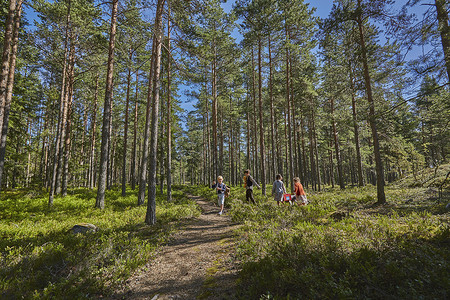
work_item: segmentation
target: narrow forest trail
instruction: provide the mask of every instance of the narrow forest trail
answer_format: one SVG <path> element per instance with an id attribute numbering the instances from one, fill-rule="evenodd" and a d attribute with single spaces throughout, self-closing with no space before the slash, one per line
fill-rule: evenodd
<path id="1" fill-rule="evenodd" d="M 140 270 L 128 280 L 125 288 L 114 295 L 113 299 L 234 299 L 235 284 L 237 277 L 237 269 L 233 262 L 232 257 L 234 250 L 233 232 L 239 225 L 233 223 L 228 215 L 218 215 L 218 207 L 202 198 L 188 195 L 191 199 L 196 201 L 203 212 L 200 216 L 183 222 L 182 227 L 172 238 L 170 242 L 159 250 L 155 258 L 145 268 Z"/>

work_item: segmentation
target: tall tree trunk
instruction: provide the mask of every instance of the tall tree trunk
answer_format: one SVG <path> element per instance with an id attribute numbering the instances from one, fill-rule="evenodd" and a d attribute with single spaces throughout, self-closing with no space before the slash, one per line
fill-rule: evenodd
<path id="1" fill-rule="evenodd" d="M 65 39 L 64 46 L 64 56 L 63 69 L 61 75 L 62 79 L 61 86 L 60 107 L 59 111 L 58 122 L 56 130 L 56 136 L 54 153 L 52 178 L 51 179 L 49 195 L 49 206 L 53 206 L 53 199 L 56 192 L 57 186 L 58 172 L 58 168 L 60 153 L 62 135 L 64 132 L 64 123 L 63 121 L 66 97 L 66 89 L 67 91 L 66 81 L 67 63 L 68 57 L 69 25 L 70 21 L 71 1 L 68 1 L 68 9 L 66 21 Z"/>
<path id="2" fill-rule="evenodd" d="M 168 43 L 168 52 L 167 75 L 167 159 L 166 171 L 167 185 L 167 201 L 172 201 L 172 175 L 171 171 L 172 167 L 172 129 L 171 125 L 172 121 L 172 112 L 171 89 L 171 61 L 172 57 L 171 52 L 171 40 L 170 42 L 171 35 L 170 12 L 170 3 L 168 3 L 168 35 L 167 39 Z"/>
<path id="3" fill-rule="evenodd" d="M 136 178 L 136 167 L 137 161 L 136 163 L 137 151 L 137 133 L 138 111 L 138 104 L 139 74 L 139 70 L 136 70 L 136 81 L 135 102 L 134 114 L 133 139 L 133 146 L 131 164 L 131 186 L 132 190 L 135 190 Z"/>
<path id="4" fill-rule="evenodd" d="M 335 183 L 334 174 L 333 154 L 332 145 L 333 147 L 333 137 L 332 139 L 333 132 L 331 127 L 330 126 L 330 130 L 329 149 L 329 153 L 330 175 L 330 179 L 332 188 L 334 188 Z"/>
<path id="5" fill-rule="evenodd" d="M 369 70 L 367 55 L 367 50 L 366 48 L 362 22 L 361 15 L 358 15 L 357 20 L 359 32 L 361 49 L 363 63 L 365 84 L 369 105 L 369 121 L 372 132 L 375 160 L 377 176 L 377 194 L 378 204 L 384 204 L 386 200 L 384 189 L 384 175 L 379 143 L 376 121 L 375 108 L 374 101 L 372 93 L 371 80 Z M 358 9 L 361 10 L 361 0 L 358 0 Z"/>
<path id="6" fill-rule="evenodd" d="M 219 134 L 220 134 L 219 139 L 219 157 L 218 155 L 219 161 L 219 174 L 223 176 L 223 165 L 224 147 L 224 141 L 223 122 L 223 109 L 221 106 L 220 113 L 220 123 L 219 129 L 220 127 Z"/>
<path id="7" fill-rule="evenodd" d="M 247 146 L 246 161 L 246 168 L 250 169 L 250 158 L 251 154 L 250 135 L 251 135 L 250 130 L 250 109 L 249 104 L 250 92 L 247 85 L 247 92 L 246 111 L 246 120 L 247 118 L 246 127 Z"/>
<path id="8" fill-rule="evenodd" d="M 288 182 L 293 192 L 293 166 L 292 143 L 292 127 L 291 112 L 292 108 L 291 106 L 290 83 L 290 57 L 289 50 L 290 49 L 286 48 L 286 91 L 287 113 L 287 117 L 288 125 L 287 123 L 288 139 L 288 145 L 289 149 L 288 154 L 289 154 L 288 163 Z M 286 36 L 288 39 L 288 32 L 286 26 Z"/>
<path id="9" fill-rule="evenodd" d="M 253 131 L 253 141 L 252 145 L 253 149 L 253 165 L 254 171 L 253 173 L 256 178 L 259 178 L 258 157 L 258 153 L 257 148 L 258 148 L 257 127 L 257 110 L 256 89 L 256 76 L 254 58 L 254 50 L 252 45 L 252 90 L 253 108 L 252 123 Z"/>
<path id="10" fill-rule="evenodd" d="M 112 6 L 109 51 L 107 70 L 107 76 L 105 92 L 104 109 L 103 120 L 101 149 L 100 158 L 99 177 L 97 197 L 95 207 L 102 209 L 104 209 L 105 203 L 104 204 L 107 176 L 107 171 L 109 159 L 108 154 L 108 150 L 110 142 L 111 116 L 111 106 L 113 90 L 113 81 L 114 57 L 117 16 L 118 4 L 118 0 L 113 0 Z"/>
<path id="11" fill-rule="evenodd" d="M 155 22 L 154 32 L 155 32 L 155 46 L 153 53 L 152 61 L 155 60 L 154 64 L 155 68 L 153 80 L 152 126 L 151 134 L 150 157 L 149 187 L 147 213 L 146 211 L 145 223 L 153 226 L 156 222 L 156 165 L 158 134 L 157 135 L 158 125 L 159 95 L 160 85 L 160 71 L 162 35 L 162 16 L 165 0 L 158 0 Z"/>
<path id="12" fill-rule="evenodd" d="M 107 165 L 106 178 L 106 184 L 107 190 L 111 190 L 112 186 L 113 172 L 113 167 L 114 155 L 112 154 L 114 146 L 112 146 L 113 141 L 110 140 L 115 138 L 115 133 L 113 137 L 113 129 L 112 131 L 113 123 L 112 124 L 113 116 L 113 91 L 112 89 L 111 94 L 109 121 L 110 126 L 109 127 L 109 134 L 108 138 L 107 155 L 108 161 Z M 114 77 L 113 79 L 112 88 L 114 85 Z"/>
<path id="13" fill-rule="evenodd" d="M 154 66 L 155 59 L 153 56 L 155 55 L 156 41 L 156 37 L 154 34 L 153 38 L 151 66 L 150 69 L 147 98 L 146 115 L 146 119 L 144 132 L 144 136 L 140 166 L 139 175 L 139 184 L 138 201 L 138 205 L 143 205 L 145 201 L 145 193 L 147 182 L 147 171 L 149 151 L 149 145 L 151 125 L 151 118 L 152 104 L 151 100 L 153 88 L 152 83 L 154 75 L 155 64 Z"/>
<path id="14" fill-rule="evenodd" d="M 127 77 L 127 81 L 126 102 L 125 112 L 124 129 L 124 134 L 122 166 L 122 196 L 125 197 L 126 195 L 127 170 L 126 166 L 127 158 L 127 152 L 128 130 L 129 107 L 130 98 L 131 76 L 131 72 L 132 56 L 133 52 L 131 48 L 129 50 L 129 65 Z"/>
<path id="15" fill-rule="evenodd" d="M 271 160 L 272 166 L 272 172 L 275 173 L 279 173 L 276 169 L 277 162 L 278 156 L 274 153 L 276 153 L 275 146 L 275 121 L 273 97 L 273 84 L 272 80 L 273 74 L 272 65 L 271 42 L 271 38 L 269 34 L 268 40 L 268 44 L 269 66 L 269 88 L 270 110 L 270 114 L 271 126 L 270 130 L 271 142 L 272 162 Z"/>
<path id="16" fill-rule="evenodd" d="M 315 115 L 313 112 L 312 125 L 313 132 L 314 138 L 314 145 L 316 162 L 316 166 L 317 170 L 316 169 L 317 178 L 318 190 L 320 193 L 321 189 L 321 179 L 320 166 L 319 159 L 318 146 L 316 129 L 315 122 Z"/>
<path id="17" fill-rule="evenodd" d="M 213 179 L 212 162 L 212 156 L 211 137 L 209 113 L 209 100 L 207 95 L 206 94 L 205 100 L 205 104 L 206 124 L 207 144 L 207 156 L 208 156 L 207 160 L 207 164 L 208 184 L 210 184 Z M 205 94 L 207 90 L 207 84 L 205 80 Z M 205 68 L 205 74 L 206 72 L 206 66 Z"/>
<path id="18" fill-rule="evenodd" d="M 13 40 L 12 41 L 8 73 L 6 94 L 4 103 L 3 112 L 3 121 L 1 129 L 0 144 L 0 189 L 1 191 L 2 178 L 4 170 L 5 163 L 6 145 L 6 141 L 9 122 L 9 116 L 11 105 L 14 82 L 16 59 L 19 38 L 20 20 L 22 9 L 22 0 L 19 0 L 16 7 L 16 12 L 14 18 Z"/>
<path id="19" fill-rule="evenodd" d="M 164 141 L 165 131 L 165 126 L 164 121 L 165 117 L 165 113 L 163 109 L 161 109 L 159 118 L 159 126 L 160 126 L 159 130 L 160 134 L 159 151 L 159 159 L 157 159 L 157 168 L 158 166 L 160 171 L 159 178 L 160 190 L 160 194 L 162 195 L 164 191 L 164 183 L 165 177 L 164 173 L 165 169 L 165 160 L 164 149 L 165 145 Z M 160 102 L 160 106 L 164 109 L 164 100 L 161 96 Z"/>
<path id="20" fill-rule="evenodd" d="M 73 43 L 74 39 L 71 33 L 71 43 L 69 55 L 68 87 L 67 108 L 67 113 L 65 130 L 64 137 L 64 152 L 61 153 L 63 157 L 62 180 L 61 190 L 62 196 L 66 196 L 67 194 L 69 167 L 70 148 L 71 142 L 70 136 L 71 130 L 71 120 L 72 106 L 74 86 L 74 76 L 75 54 L 75 46 Z"/>
<path id="21" fill-rule="evenodd" d="M 297 143 L 296 143 L 298 155 L 297 159 L 299 167 L 299 176 L 302 183 L 304 182 L 304 163 L 302 158 L 301 143 L 301 132 L 302 128 L 300 127 L 300 123 L 297 121 L 296 123 L 298 130 L 296 130 L 297 139 Z"/>
<path id="22" fill-rule="evenodd" d="M 11 46 L 13 38 L 14 19 L 16 12 L 16 0 L 9 0 L 9 7 L 5 25 L 5 30 L 3 42 L 2 65 L 0 76 L 0 132 L 3 125 L 4 108 L 7 90 L 8 77 L 10 65 Z"/>
<path id="23" fill-rule="evenodd" d="M 437 12 L 438 26 L 441 37 L 441 41 L 443 49 L 445 62 L 448 78 L 448 82 L 450 82 L 450 30 L 448 12 L 448 1 L 444 0 L 435 0 L 435 4 Z"/>
<path id="24" fill-rule="evenodd" d="M 265 156 L 264 133 L 264 128 L 263 124 L 264 120 L 263 118 L 262 83 L 262 45 L 261 38 L 259 38 L 258 45 L 258 74 L 259 78 L 258 89 L 259 107 L 260 137 L 261 172 L 262 172 L 261 176 L 262 186 L 262 195 L 266 196 L 266 166 L 265 161 L 266 157 Z"/>
<path id="25" fill-rule="evenodd" d="M 303 167 L 304 172 L 303 179 L 302 179 L 306 187 L 308 187 L 308 162 L 306 156 L 306 152 L 305 139 L 304 134 L 305 136 L 304 127 L 304 118 L 303 115 L 300 121 L 301 131 L 301 135 L 302 159 L 304 163 L 304 169 Z"/>
<path id="26" fill-rule="evenodd" d="M 312 114 L 312 110 L 310 115 L 308 127 L 310 144 L 310 155 L 311 183 L 313 189 L 316 190 L 317 179 L 316 174 L 316 168 L 314 156 L 314 145 L 313 132 L 312 127 L 313 129 L 312 121 L 313 117 Z"/>
<path id="27" fill-rule="evenodd" d="M 345 189 L 345 186 L 343 176 L 342 161 L 341 157 L 339 140 L 338 135 L 335 118 L 334 115 L 334 99 L 332 96 L 330 100 L 331 116 L 332 126 L 334 143 L 336 156 L 337 163 L 338 175 L 340 189 Z"/>
<path id="28" fill-rule="evenodd" d="M 85 152 L 86 144 L 85 146 L 86 135 L 89 131 L 87 126 L 88 120 L 88 111 L 87 100 L 86 98 L 83 102 L 83 126 L 82 135 L 81 146 L 80 155 L 81 159 L 80 166 L 82 170 L 79 180 L 79 186 L 86 187 L 88 186 L 88 177 L 89 173 L 88 170 L 84 170 L 85 168 L 86 157 Z"/>
<path id="29" fill-rule="evenodd" d="M 95 185 L 95 157 L 96 157 L 95 153 L 96 135 L 97 137 L 96 130 L 96 125 L 97 119 L 96 121 L 97 114 L 98 96 L 99 80 L 99 76 L 97 73 L 96 78 L 96 85 L 94 95 L 94 101 L 93 114 L 91 122 L 92 132 L 91 139 L 90 160 L 90 170 L 89 177 L 90 175 L 89 184 L 89 188 L 92 189 Z"/>
<path id="30" fill-rule="evenodd" d="M 217 130 L 218 116 L 217 118 L 218 113 L 217 92 L 217 69 L 216 54 L 217 56 L 216 50 L 215 39 L 213 42 L 213 53 L 212 76 L 212 96 L 213 100 L 212 107 L 212 121 L 213 149 L 212 153 L 213 173 L 214 178 L 218 176 L 218 155 L 217 151 L 218 145 L 218 134 Z"/>
<path id="31" fill-rule="evenodd" d="M 229 117 L 230 115 L 229 122 L 229 145 L 230 163 L 230 167 L 229 165 L 230 171 L 230 180 L 229 178 L 230 183 L 234 184 L 234 180 L 235 176 L 234 171 L 234 153 L 233 144 L 234 146 L 233 133 L 232 114 L 232 98 L 230 95 Z"/>
<path id="32" fill-rule="evenodd" d="M 354 130 L 355 146 L 356 154 L 356 158 L 358 177 L 358 184 L 360 187 L 364 186 L 364 183 L 362 167 L 362 161 L 360 147 L 360 143 L 358 123 L 356 107 L 356 102 L 354 82 L 353 75 L 353 70 L 351 65 L 351 61 L 349 61 L 349 66 L 350 82 L 352 101 L 352 117 Z"/>

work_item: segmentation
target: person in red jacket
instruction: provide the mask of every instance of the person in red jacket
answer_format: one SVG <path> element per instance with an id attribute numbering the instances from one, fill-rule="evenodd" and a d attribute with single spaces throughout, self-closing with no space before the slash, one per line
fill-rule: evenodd
<path id="1" fill-rule="evenodd" d="M 295 191 L 294 200 L 295 201 L 299 204 L 297 205 L 304 205 L 308 204 L 308 200 L 307 199 L 306 194 L 301 183 L 300 184 L 300 179 L 297 177 L 296 177 L 292 180 L 294 180 L 294 187 Z"/>

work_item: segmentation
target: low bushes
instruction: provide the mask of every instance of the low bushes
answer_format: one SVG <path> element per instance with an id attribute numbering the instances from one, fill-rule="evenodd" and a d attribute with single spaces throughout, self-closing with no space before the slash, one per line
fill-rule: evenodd
<path id="1" fill-rule="evenodd" d="M 194 202 L 185 199 L 181 191 L 173 190 L 175 202 L 167 203 L 164 196 L 157 196 L 157 226 L 148 226 L 143 223 L 147 207 L 138 205 L 135 191 L 127 190 L 128 197 L 121 197 L 119 191 L 107 191 L 105 210 L 94 209 L 96 192 L 85 189 L 70 190 L 69 196 L 55 199 L 54 205 L 51 209 L 47 208 L 47 195 L 43 193 L 30 196 L 26 191 L 5 193 L 0 200 L 0 254 L 0 298 L 63 298 L 68 295 L 74 298 L 95 298 L 108 294 L 130 276 L 132 272 L 146 263 L 152 256 L 159 245 L 167 240 L 176 227 L 177 220 L 200 214 Z M 81 223 L 92 223 L 100 229 L 96 232 L 74 235 L 68 232 L 72 226 Z"/>

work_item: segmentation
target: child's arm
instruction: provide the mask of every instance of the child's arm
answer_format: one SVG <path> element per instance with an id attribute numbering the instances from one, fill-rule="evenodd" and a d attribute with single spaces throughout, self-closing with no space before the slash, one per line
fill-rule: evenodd
<path id="1" fill-rule="evenodd" d="M 261 188 L 257 182 L 255 181 L 253 177 L 251 177 L 251 179 L 254 185 L 255 185 L 260 189 Z"/>

